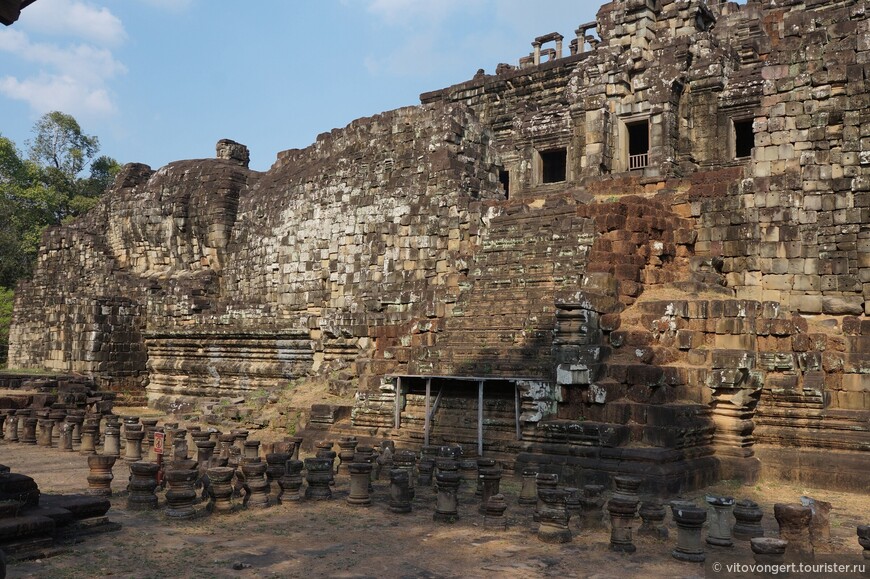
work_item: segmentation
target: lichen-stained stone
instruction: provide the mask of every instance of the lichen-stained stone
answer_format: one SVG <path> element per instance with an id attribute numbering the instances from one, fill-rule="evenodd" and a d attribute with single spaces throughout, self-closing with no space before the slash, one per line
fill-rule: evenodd
<path id="1" fill-rule="evenodd" d="M 269 171 L 252 171 L 246 146 L 227 139 L 218 142 L 214 159 L 177 161 L 157 170 L 138 164 L 126 165 L 99 204 L 84 217 L 45 232 L 33 276 L 17 288 L 10 335 L 9 366 L 83 374 L 169 410 L 189 407 L 203 397 L 238 397 L 306 375 L 321 379 L 331 394 L 356 397 L 350 425 L 358 430 L 394 428 L 398 408 L 401 444 L 424 440 L 426 398 L 416 383 L 399 390 L 394 375 L 464 377 L 458 388 L 475 388 L 475 378 L 511 379 L 484 396 L 484 444 L 488 451 L 516 454 L 516 437 L 524 441 L 516 465 L 559 472 L 562 482 L 582 487 L 654 462 L 643 491 L 674 495 L 721 477 L 751 481 L 766 474 L 841 488 L 864 488 L 870 433 L 870 322 L 870 15 L 863 3 L 832 0 L 745 3 L 612 0 L 570 40 L 557 33 L 539 35 L 517 61 L 459 84 L 420 95 L 421 105 L 384 112 L 321 135 L 310 147 L 280 152 Z M 477 438 L 476 398 L 445 395 L 438 408 L 436 435 L 463 441 Z M 326 431 L 345 418 L 345 408 L 311 422 Z M 576 455 L 576 446 L 590 449 L 574 464 L 557 458 Z"/>

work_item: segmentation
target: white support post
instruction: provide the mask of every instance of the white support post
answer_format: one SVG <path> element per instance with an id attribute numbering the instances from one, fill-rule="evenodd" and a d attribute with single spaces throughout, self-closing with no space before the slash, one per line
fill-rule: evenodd
<path id="1" fill-rule="evenodd" d="M 400 427 L 400 420 L 401 422 L 400 413 L 401 415 L 400 400 L 402 387 L 401 382 L 401 377 L 396 377 L 395 398 L 395 405 L 394 424 L 394 428 L 398 430 Z"/>
<path id="2" fill-rule="evenodd" d="M 484 381 L 480 379 L 479 384 L 478 409 L 478 456 L 483 456 L 483 408 L 484 394 L 483 396 Z"/>
<path id="3" fill-rule="evenodd" d="M 426 381 L 425 404 L 424 431 L 424 445 L 429 446 L 430 415 L 430 404 L 431 382 L 431 378 L 427 378 Z"/>

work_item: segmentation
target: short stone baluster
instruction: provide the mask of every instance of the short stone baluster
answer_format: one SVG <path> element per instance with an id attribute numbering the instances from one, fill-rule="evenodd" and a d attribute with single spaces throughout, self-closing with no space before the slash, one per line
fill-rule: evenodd
<path id="1" fill-rule="evenodd" d="M 433 520 L 437 522 L 448 523 L 454 523 L 458 518 L 458 492 L 461 481 L 461 476 L 457 468 L 453 470 L 448 470 L 441 468 L 448 461 L 456 466 L 455 461 L 448 459 L 436 459 L 439 465 L 439 469 L 435 476 L 436 480 L 436 509 L 433 515 Z"/>
<path id="2" fill-rule="evenodd" d="M 203 439 L 201 438 L 195 442 L 197 449 L 197 461 L 201 466 L 206 464 L 206 468 L 211 464 L 217 443 L 212 441 L 208 438 Z"/>
<path id="3" fill-rule="evenodd" d="M 744 499 L 735 503 L 733 514 L 736 521 L 732 529 L 732 535 L 735 539 L 742 540 L 749 540 L 753 538 L 764 536 L 764 531 L 761 525 L 761 521 L 763 517 L 763 511 L 757 503 L 748 499 Z"/>
<path id="4" fill-rule="evenodd" d="M 614 494 L 608 502 L 607 507 L 611 522 L 611 530 L 610 549 L 614 551 L 634 553 L 637 549 L 633 543 L 633 527 L 639 503 L 637 492 L 642 480 L 634 477 L 616 476 L 613 477 L 615 488 Z"/>
<path id="5" fill-rule="evenodd" d="M 154 432 L 157 426 L 158 419 L 147 419 L 143 418 L 139 420 L 145 433 L 145 437 L 143 440 L 143 449 L 142 447 L 143 454 L 147 454 L 153 444 L 153 438 Z"/>
<path id="6" fill-rule="evenodd" d="M 125 428 L 125 462 L 135 463 L 142 460 L 142 442 L 146 435 L 141 424 L 128 424 Z"/>
<path id="7" fill-rule="evenodd" d="M 582 489 L 581 503 L 582 523 L 582 528 L 586 530 L 600 530 L 605 528 L 605 524 L 603 518 L 603 508 L 605 501 L 603 494 L 604 489 L 603 485 L 585 485 Z"/>
<path id="8" fill-rule="evenodd" d="M 235 469 L 231 467 L 212 467 L 207 470 L 207 474 L 209 481 L 209 486 L 208 490 L 210 499 L 207 509 L 211 512 L 216 513 L 231 513 L 234 509 L 234 505 L 232 500 L 233 492 L 233 486 L 232 482 L 235 473 Z"/>
<path id="9" fill-rule="evenodd" d="M 540 524 L 537 535 L 539 540 L 548 543 L 565 543 L 572 541 L 572 533 L 568 525 L 568 515 L 565 503 L 567 492 L 563 489 L 542 487 L 538 487 L 538 496 L 542 503 L 539 509 L 539 520 Z"/>
<path id="10" fill-rule="evenodd" d="M 438 457 L 439 447 L 436 445 L 422 445 L 420 452 L 421 458 L 430 458 L 434 460 Z"/>
<path id="11" fill-rule="evenodd" d="M 199 465 L 199 473 L 195 484 L 195 488 L 201 489 L 201 499 L 206 500 L 209 495 L 208 489 L 210 482 L 207 472 L 211 466 L 217 466 L 213 461 L 214 451 L 217 443 L 211 440 L 209 435 L 205 437 L 199 436 L 194 440 L 197 447 L 197 462 Z"/>
<path id="12" fill-rule="evenodd" d="M 89 424 L 95 427 L 94 430 L 94 445 L 95 447 L 100 445 L 102 440 L 101 431 L 101 424 L 103 417 L 100 413 L 88 413 L 85 417 L 85 425 Z"/>
<path id="13" fill-rule="evenodd" d="M 39 419 L 31 417 L 26 417 L 24 420 L 24 427 L 20 442 L 27 444 L 37 444 L 36 430 Z"/>
<path id="14" fill-rule="evenodd" d="M 113 479 L 112 469 L 116 460 L 116 456 L 106 455 L 98 455 L 94 454 L 87 457 L 88 462 L 89 472 L 87 477 L 88 487 L 88 494 L 98 496 L 111 496 L 112 492 L 111 487 L 111 482 Z"/>
<path id="15" fill-rule="evenodd" d="M 639 514 L 642 520 L 642 524 L 638 530 L 638 535 L 648 536 L 656 539 L 663 540 L 668 538 L 669 534 L 668 530 L 664 523 L 667 513 L 666 509 L 660 501 L 656 500 L 651 500 L 642 502 L 639 510 Z"/>
<path id="16" fill-rule="evenodd" d="M 167 490 L 165 495 L 167 507 L 166 513 L 168 517 L 179 518 L 186 518 L 196 515 L 195 504 L 197 495 L 194 485 L 199 473 L 195 461 L 176 461 L 165 471 L 165 480 L 167 484 Z"/>
<path id="17" fill-rule="evenodd" d="M 73 438 L 72 440 L 73 426 L 71 423 L 64 421 L 60 427 L 60 447 L 62 451 L 73 452 Z"/>
<path id="18" fill-rule="evenodd" d="M 799 504 L 792 504 L 776 503 L 774 507 L 774 515 L 779 525 L 780 538 L 788 541 L 787 557 L 791 560 L 799 560 L 813 559 L 814 551 L 810 536 L 810 526 L 812 518 L 812 511 L 810 507 Z"/>
<path id="19" fill-rule="evenodd" d="M 307 485 L 305 493 L 305 499 L 323 500 L 332 498 L 332 493 L 330 487 L 330 482 L 332 479 L 332 461 L 327 458 L 305 458 L 304 463 L 306 474 L 306 479 Z"/>
<path id="20" fill-rule="evenodd" d="M 569 527 L 572 526 L 578 531 L 582 530 L 582 508 L 581 503 L 582 493 L 579 488 L 567 487 L 565 489 L 567 493 L 566 498 L 566 508 L 569 518 Z"/>
<path id="21" fill-rule="evenodd" d="M 18 409 L 15 413 L 15 419 L 17 423 L 17 429 L 19 437 L 19 442 L 24 444 L 25 421 L 31 417 L 31 410 L 28 408 Z"/>
<path id="22" fill-rule="evenodd" d="M 507 527 L 507 521 L 504 515 L 507 507 L 507 503 L 503 494 L 498 493 L 489 497 L 485 505 L 484 512 L 484 528 L 491 530 L 505 530 Z"/>
<path id="23" fill-rule="evenodd" d="M 246 495 L 244 501 L 244 505 L 250 508 L 268 508 L 272 504 L 269 484 L 266 478 L 267 463 L 263 462 L 256 462 L 252 461 L 248 462 L 243 461 L 241 468 L 245 477 L 245 485 Z"/>
<path id="24" fill-rule="evenodd" d="M 18 421 L 16 417 L 14 411 L 7 411 L 6 415 L 7 419 L 6 426 L 6 440 L 9 442 L 19 442 L 18 429 Z"/>
<path id="25" fill-rule="evenodd" d="M 367 446 L 358 446 L 357 445 L 353 462 L 371 464 L 373 468 L 370 473 L 369 488 L 370 493 L 374 492 L 373 481 L 377 479 L 376 459 L 373 447 Z"/>
<path id="26" fill-rule="evenodd" d="M 231 434 L 222 434 L 218 436 L 219 444 L 219 453 L 218 455 L 220 459 L 228 460 L 230 455 L 229 449 L 233 444 L 235 440 L 235 435 Z"/>
<path id="27" fill-rule="evenodd" d="M 376 462 L 376 468 L 379 480 L 389 480 L 389 471 L 393 469 L 394 461 L 393 462 L 394 452 L 394 443 L 391 441 L 383 441 Z"/>
<path id="28" fill-rule="evenodd" d="M 480 486 L 482 493 L 481 498 L 481 502 L 479 509 L 479 514 L 485 514 L 487 504 L 490 498 L 495 495 L 500 493 L 500 482 L 502 474 L 502 469 L 498 464 L 497 466 L 479 469 L 478 475 L 481 482 Z"/>
<path id="29" fill-rule="evenodd" d="M 187 430 L 182 428 L 177 428 L 172 430 L 171 444 L 166 447 L 171 449 L 171 459 L 173 462 L 178 461 L 184 461 L 188 460 L 189 454 L 189 447 L 187 441 Z"/>
<path id="30" fill-rule="evenodd" d="M 202 430 L 200 427 L 189 427 L 190 438 L 193 442 L 194 446 L 198 447 L 197 443 L 203 441 L 210 441 L 211 437 L 211 432 Z"/>
<path id="31" fill-rule="evenodd" d="M 67 419 L 73 426 L 73 444 L 78 446 L 82 442 L 81 438 L 83 423 L 84 425 L 84 415 L 82 411 L 78 410 L 71 410 L 68 414 Z"/>
<path id="32" fill-rule="evenodd" d="M 815 553 L 832 553 L 832 545 L 830 531 L 830 512 L 832 507 L 831 503 L 805 496 L 801 496 L 800 500 L 802 505 L 810 508 L 812 513 L 810 528 L 810 540 Z"/>
<path id="33" fill-rule="evenodd" d="M 369 490 L 370 479 L 373 465 L 369 463 L 347 463 L 346 466 L 350 475 L 350 491 L 346 501 L 349 504 L 357 506 L 371 506 L 371 500 Z"/>
<path id="34" fill-rule="evenodd" d="M 446 457 L 440 457 L 436 459 L 436 478 L 438 472 L 455 472 L 460 478 L 460 485 L 462 480 L 459 468 L 459 462 L 454 459 Z"/>
<path id="35" fill-rule="evenodd" d="M 438 448 L 438 456 L 440 457 L 451 458 L 456 461 L 460 463 L 463 458 L 463 450 L 462 445 L 452 444 L 450 445 L 443 445 Z"/>
<path id="36" fill-rule="evenodd" d="M 291 436 L 287 439 L 295 444 L 292 454 L 291 459 L 294 460 L 299 460 L 299 454 L 302 445 L 304 441 L 304 438 L 300 436 Z"/>
<path id="37" fill-rule="evenodd" d="M 707 511 L 691 502 L 683 501 L 671 501 L 672 517 L 678 528 L 676 548 L 672 552 L 672 556 L 676 559 L 688 562 L 703 562 L 705 558 L 705 553 L 702 546 L 701 535 L 702 528 L 707 516 Z"/>
<path id="38" fill-rule="evenodd" d="M 353 461 L 355 450 L 358 444 L 356 437 L 346 437 L 338 441 L 339 451 L 338 455 L 339 461 L 337 472 L 341 475 L 346 475 L 350 473 L 348 467 Z"/>
<path id="39" fill-rule="evenodd" d="M 290 453 L 282 452 L 272 452 L 265 455 L 267 466 L 266 475 L 267 480 L 270 486 L 270 492 L 276 496 L 280 493 L 279 489 L 278 482 L 285 474 L 286 468 L 286 463 L 290 458 Z"/>
<path id="40" fill-rule="evenodd" d="M 417 483 L 420 488 L 431 489 L 433 485 L 433 475 L 435 468 L 435 458 L 425 457 L 420 459 L 418 466 L 418 474 L 419 472 Z"/>
<path id="41" fill-rule="evenodd" d="M 245 429 L 233 429 L 229 432 L 234 436 L 234 444 L 240 451 L 244 452 L 244 444 L 247 439 L 249 435 L 249 431 Z"/>
<path id="42" fill-rule="evenodd" d="M 4 409 L 0 409 L 0 439 L 6 439 L 6 434 L 5 427 L 7 414 Z"/>
<path id="43" fill-rule="evenodd" d="M 483 480 L 480 476 L 481 471 L 485 469 L 491 469 L 497 467 L 497 461 L 494 459 L 481 457 L 476 459 L 477 469 L 475 496 L 479 498 L 483 497 Z"/>
<path id="44" fill-rule="evenodd" d="M 335 443 L 328 441 L 323 441 L 316 444 L 316 458 L 326 459 L 330 461 L 330 478 L 329 483 L 331 486 L 335 484 L 334 476 L 335 470 L 335 464 L 337 453 L 331 449 Z"/>
<path id="45" fill-rule="evenodd" d="M 533 515 L 533 519 L 536 523 L 540 521 L 540 513 L 544 505 L 543 499 L 541 497 L 540 490 L 555 489 L 558 483 L 558 474 L 541 473 L 536 474 L 536 489 L 537 495 L 536 508 Z"/>
<path id="46" fill-rule="evenodd" d="M 395 468 L 390 471 L 390 497 L 388 505 L 391 512 L 396 513 L 409 513 L 412 509 L 411 501 L 412 499 L 409 486 L 409 475 L 407 470 L 399 468 Z"/>
<path id="47" fill-rule="evenodd" d="M 54 421 L 54 427 L 53 438 L 59 438 L 60 432 L 60 426 L 65 420 L 67 413 L 66 408 L 62 407 L 54 407 L 59 405 L 53 405 L 48 418 Z"/>
<path id="48" fill-rule="evenodd" d="M 157 486 L 157 474 L 159 467 L 157 463 L 138 461 L 130 464 L 131 477 L 129 486 L 130 492 L 127 502 L 128 509 L 133 510 L 152 510 L 158 508 L 158 498 L 155 494 L 155 490 Z"/>
<path id="49" fill-rule="evenodd" d="M 103 454 L 118 457 L 120 456 L 120 429 L 110 424 L 107 424 L 104 435 L 103 448 Z"/>
<path id="50" fill-rule="evenodd" d="M 859 543 L 863 549 L 863 558 L 866 560 L 870 560 L 870 525 L 863 525 L 857 527 L 857 534 Z"/>
<path id="51" fill-rule="evenodd" d="M 290 459 L 285 462 L 285 474 L 277 480 L 280 490 L 276 500 L 279 504 L 285 501 L 296 501 L 300 500 L 300 490 L 303 481 L 302 476 L 302 472 L 304 465 L 302 461 Z"/>
<path id="52" fill-rule="evenodd" d="M 416 463 L 416 456 L 415 452 L 402 450 L 397 452 L 394 456 L 394 468 L 405 470 L 408 474 L 408 491 L 410 499 L 413 500 L 416 495 L 415 481 L 416 477 L 415 471 Z"/>
<path id="53" fill-rule="evenodd" d="M 733 547 L 733 541 L 731 531 L 732 524 L 731 520 L 735 501 L 732 497 L 711 496 L 707 496 L 706 501 L 711 508 L 709 515 L 709 519 L 708 532 L 706 540 L 707 544 L 719 547 Z"/>
<path id="54" fill-rule="evenodd" d="M 537 504 L 537 491 L 535 481 L 537 473 L 537 469 L 531 468 L 524 468 L 522 471 L 522 484 L 517 504 L 530 506 Z"/>
<path id="55" fill-rule="evenodd" d="M 461 485 L 463 485 L 467 488 L 475 488 L 478 483 L 478 471 L 477 460 L 473 458 L 467 458 L 459 461 L 459 472 L 461 481 Z"/>
<path id="56" fill-rule="evenodd" d="M 92 423 L 85 423 L 82 427 L 81 438 L 80 453 L 86 455 L 95 454 L 96 452 L 95 439 L 97 435 L 97 426 Z"/>
<path id="57" fill-rule="evenodd" d="M 784 564 L 786 551 L 788 547 L 788 541 L 782 539 L 762 537 L 750 538 L 750 546 L 756 563 L 760 565 L 773 565 L 778 566 Z"/>
<path id="58" fill-rule="evenodd" d="M 242 463 L 251 462 L 260 462 L 260 441 L 256 440 L 246 440 L 243 445 Z"/>
<path id="59" fill-rule="evenodd" d="M 39 418 L 37 421 L 37 446 L 50 447 L 52 442 L 51 437 L 52 429 L 48 428 L 50 423 L 53 428 L 53 420 L 43 418 Z"/>

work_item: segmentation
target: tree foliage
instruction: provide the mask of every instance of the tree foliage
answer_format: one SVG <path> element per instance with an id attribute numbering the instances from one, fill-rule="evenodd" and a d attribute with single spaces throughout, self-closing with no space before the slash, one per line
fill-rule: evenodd
<path id="1" fill-rule="evenodd" d="M 9 330 L 13 308 L 13 291 L 0 287 L 0 365 L 5 365 L 7 359 Z"/>
<path id="2" fill-rule="evenodd" d="M 29 275 L 38 251 L 42 233 L 49 226 L 59 224 L 86 212 L 94 206 L 120 169 L 120 164 L 109 156 L 98 156 L 99 140 L 94 136 L 87 136 L 73 117 L 60 112 L 52 112 L 43 116 L 33 127 L 33 139 L 29 141 L 28 158 L 23 157 L 14 142 L 0 135 L 0 253 L 0 359 L 5 359 L 6 346 L 5 339 L 9 321 L 1 312 L 6 303 L 3 292 L 9 291 L 8 301 L 11 309 L 11 290 L 19 280 Z"/>
<path id="3" fill-rule="evenodd" d="M 71 116 L 58 111 L 45 114 L 34 126 L 34 138 L 29 143 L 29 151 L 30 159 L 46 169 L 54 169 L 60 172 L 69 179 L 76 179 L 79 174 L 99 150 L 99 141 L 97 137 L 85 135 L 77 121 Z"/>

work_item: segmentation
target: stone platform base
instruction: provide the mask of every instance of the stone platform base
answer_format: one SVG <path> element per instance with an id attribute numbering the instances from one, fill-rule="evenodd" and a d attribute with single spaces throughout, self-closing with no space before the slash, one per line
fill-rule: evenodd
<path id="1" fill-rule="evenodd" d="M 826 489 L 867 493 L 867 474 L 870 470 L 870 453 L 849 452 L 826 449 L 786 448 L 776 446 L 755 444 L 754 450 L 761 463 L 761 478 L 797 482 Z"/>
<path id="2" fill-rule="evenodd" d="M 110 521 L 107 516 L 100 516 L 79 520 L 58 530 L 57 535 L 57 539 L 63 541 L 72 541 L 77 542 L 86 536 L 109 532 L 119 531 L 122 528 L 120 523 Z"/>
<path id="3" fill-rule="evenodd" d="M 654 448 L 612 448 L 588 447 L 584 449 L 583 455 L 559 453 L 563 449 L 551 448 L 559 445 L 548 445 L 550 449 L 534 448 L 517 456 L 515 467 L 517 473 L 528 467 L 536 468 L 541 472 L 558 474 L 560 485 L 580 486 L 590 484 L 600 484 L 610 489 L 613 475 L 627 475 L 636 476 L 644 480 L 639 492 L 662 496 L 675 496 L 685 492 L 702 488 L 719 480 L 719 462 L 713 455 L 699 456 L 687 455 L 678 450 Z"/>

